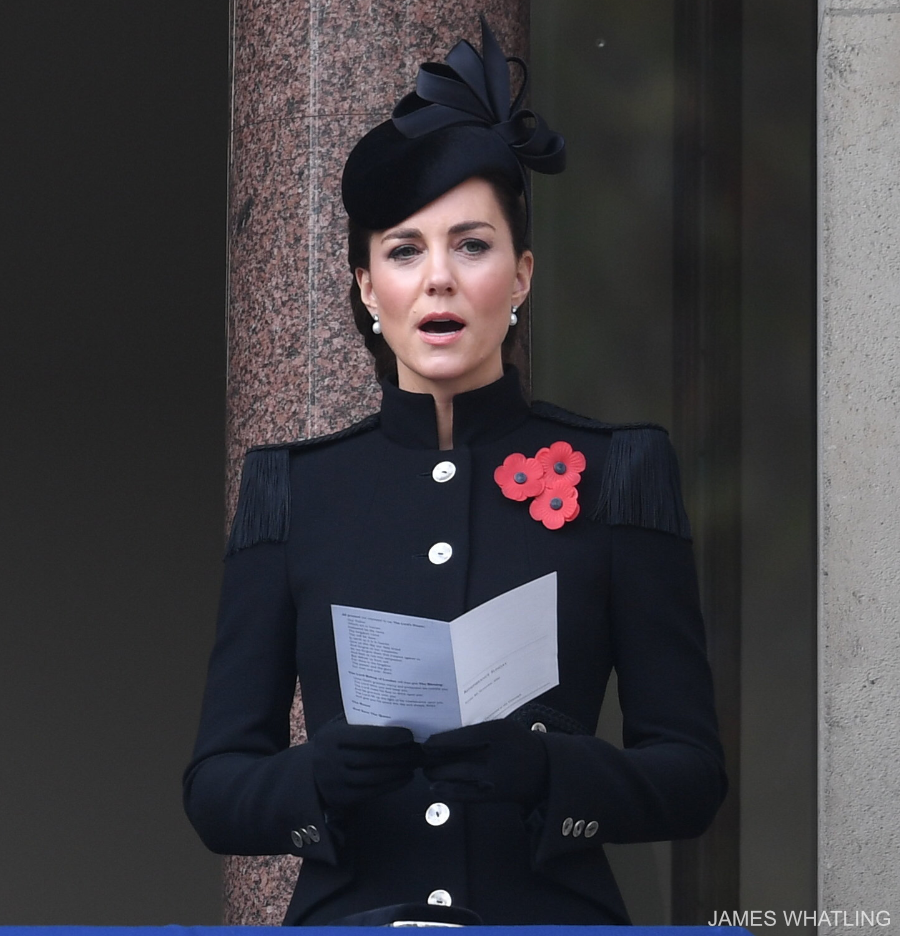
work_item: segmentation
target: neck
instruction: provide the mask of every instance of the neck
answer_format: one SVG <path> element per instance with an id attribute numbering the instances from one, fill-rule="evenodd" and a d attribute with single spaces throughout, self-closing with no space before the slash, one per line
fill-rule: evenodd
<path id="1" fill-rule="evenodd" d="M 453 448 L 453 394 L 443 394 L 439 395 L 433 394 L 435 404 L 439 449 L 444 450 L 449 450 Z"/>

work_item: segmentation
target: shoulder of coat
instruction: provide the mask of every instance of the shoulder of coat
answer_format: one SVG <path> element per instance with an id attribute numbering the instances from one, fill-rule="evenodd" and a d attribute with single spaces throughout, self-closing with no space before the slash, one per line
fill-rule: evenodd
<path id="1" fill-rule="evenodd" d="M 600 495 L 590 515 L 592 519 L 612 525 L 637 526 L 661 531 L 686 539 L 691 539 L 690 524 L 683 504 L 678 464 L 674 449 L 664 428 L 654 423 L 606 423 L 574 413 L 549 403 L 535 402 L 532 406 L 532 415 L 574 428 L 597 432 L 609 436 L 610 443 L 600 483 Z"/>
<path id="2" fill-rule="evenodd" d="M 291 507 L 290 478 L 290 460 L 292 454 L 314 449 L 371 431 L 379 424 L 379 414 L 373 414 L 348 427 L 322 436 L 288 442 L 253 446 L 245 455 L 241 479 L 239 498 L 226 551 L 226 556 L 262 542 L 284 542 L 288 538 Z"/>
<path id="3" fill-rule="evenodd" d="M 550 421 L 575 428 L 590 430 L 607 434 L 645 429 L 656 430 L 663 434 L 668 435 L 663 427 L 653 423 L 611 423 L 605 422 L 581 415 L 551 403 L 540 401 L 534 401 L 531 406 L 531 411 L 534 416 Z"/>
<path id="4" fill-rule="evenodd" d="M 290 452 L 311 449 L 368 432 L 379 425 L 380 417 L 378 413 L 374 413 L 345 428 L 320 436 L 280 443 L 259 444 L 247 450 L 247 456 L 259 452 L 270 452 L 284 449 Z"/>

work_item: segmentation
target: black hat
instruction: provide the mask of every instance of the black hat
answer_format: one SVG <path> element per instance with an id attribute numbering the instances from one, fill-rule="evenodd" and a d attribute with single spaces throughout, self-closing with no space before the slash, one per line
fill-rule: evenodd
<path id="1" fill-rule="evenodd" d="M 349 217 L 365 229 L 380 230 L 393 226 L 472 176 L 500 174 L 508 179 L 515 190 L 527 192 L 524 167 L 547 173 L 560 173 L 565 167 L 565 142 L 561 135 L 550 130 L 537 114 L 520 106 L 527 88 L 527 68 L 521 58 L 505 56 L 482 15 L 482 57 L 467 40 L 459 41 L 442 63 L 426 63 L 420 66 L 415 91 L 402 98 L 394 109 L 391 119 L 375 127 L 359 141 L 347 159 L 342 176 L 342 198 Z M 508 61 L 520 66 L 523 74 L 522 86 L 511 106 Z"/>

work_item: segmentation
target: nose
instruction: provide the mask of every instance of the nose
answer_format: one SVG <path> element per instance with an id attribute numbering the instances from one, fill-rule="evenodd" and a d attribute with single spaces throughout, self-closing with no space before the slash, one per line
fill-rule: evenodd
<path id="1" fill-rule="evenodd" d="M 456 288 L 456 281 L 454 272 L 448 257 L 441 250 L 436 250 L 429 253 L 425 284 L 426 293 L 431 296 L 446 294 L 452 294 Z"/>

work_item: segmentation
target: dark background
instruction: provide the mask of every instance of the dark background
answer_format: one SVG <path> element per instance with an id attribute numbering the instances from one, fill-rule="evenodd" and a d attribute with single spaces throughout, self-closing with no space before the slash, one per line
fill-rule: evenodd
<path id="1" fill-rule="evenodd" d="M 712 225 L 715 212 L 735 212 L 723 227 L 738 227 L 740 256 L 727 275 L 739 292 L 740 322 L 723 307 L 730 343 L 740 348 L 724 386 L 740 381 L 740 401 L 729 389 L 722 404 L 708 396 L 693 405 L 717 410 L 740 434 L 739 513 L 718 519 L 739 531 L 740 573 L 740 642 L 729 647 L 728 669 L 739 653 L 740 677 L 724 687 L 733 699 L 737 681 L 741 705 L 721 706 L 732 732 L 740 720 L 740 771 L 732 771 L 732 804 L 738 796 L 740 828 L 738 879 L 740 907 L 776 910 L 816 907 L 816 278 L 815 274 L 816 0 L 742 0 L 737 111 L 741 133 L 728 157 L 739 164 L 739 197 L 714 199 L 703 218 Z M 676 239 L 687 229 L 677 210 L 692 210 L 679 186 L 689 174 L 675 156 L 679 114 L 675 63 L 687 57 L 679 18 L 706 5 L 692 0 L 536 0 L 532 5 L 532 103 L 567 138 L 567 170 L 559 177 L 534 176 L 536 271 L 533 292 L 533 377 L 536 396 L 611 422 L 655 420 L 671 428 L 674 447 L 685 460 L 674 378 L 682 366 L 683 330 L 675 311 L 680 279 L 672 266 L 687 256 Z M 671 897 L 667 844 L 607 847 L 632 919 L 643 924 L 665 922 Z M 703 254 L 711 322 L 728 291 L 713 289 L 716 264 L 733 262 L 727 239 L 720 259 L 712 249 Z M 768 936 L 798 936 L 797 927 L 765 927 Z M 621 737 L 616 720 L 600 718 L 610 740 Z M 706 474 L 704 497 L 716 499 L 712 472 Z M 707 625 L 717 630 L 716 608 L 707 608 Z M 717 356 L 725 343 L 721 337 L 705 353 Z"/>
<path id="2" fill-rule="evenodd" d="M 223 529 L 226 187 L 228 132 L 228 3 L 159 0 L 5 0 L 0 11 L 3 241 L 0 311 L 0 712 L 0 924 L 105 924 L 218 923 L 219 860 L 205 852 L 180 812 L 180 773 L 190 754 L 217 593 Z"/>

